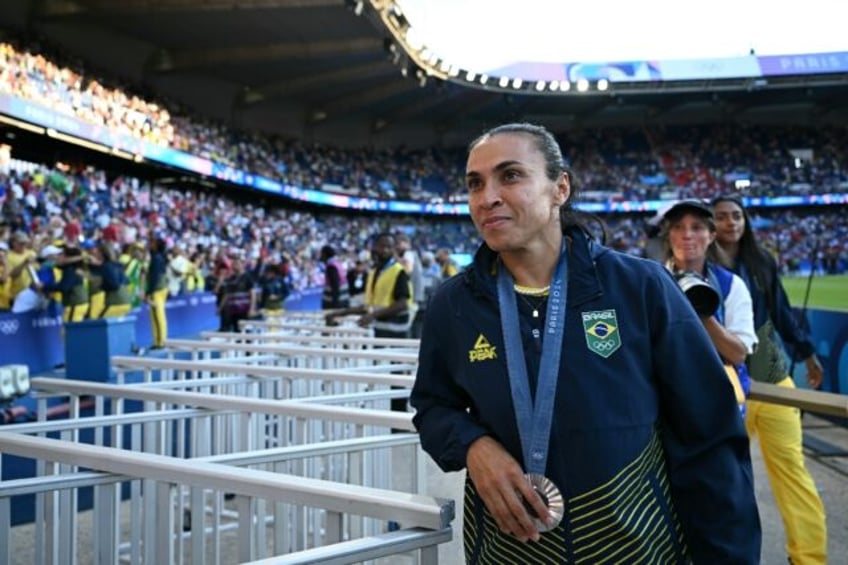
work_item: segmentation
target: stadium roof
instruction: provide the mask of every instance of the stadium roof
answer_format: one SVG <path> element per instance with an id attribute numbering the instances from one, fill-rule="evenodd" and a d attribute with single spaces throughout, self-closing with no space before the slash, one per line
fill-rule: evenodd
<path id="1" fill-rule="evenodd" d="M 726 121 L 819 124 L 848 124 L 848 75 L 833 75 L 823 84 L 814 78 L 732 83 L 701 80 L 682 89 L 655 83 L 621 92 L 561 96 L 489 91 L 440 80 L 416 78 L 414 68 L 404 76 L 391 50 L 391 35 L 370 9 L 356 10 L 356 0 L 3 0 L 0 18 L 10 29 L 34 31 L 48 43 L 80 57 L 89 68 L 102 69 L 149 89 L 153 94 L 180 101 L 195 112 L 249 128 L 257 127 L 292 135 L 326 139 L 335 136 L 343 143 L 355 143 L 358 139 L 341 139 L 363 130 L 373 136 L 396 128 L 425 127 L 439 138 L 467 138 L 466 133 L 500 121 L 518 119 L 540 122 L 555 128 Z"/>

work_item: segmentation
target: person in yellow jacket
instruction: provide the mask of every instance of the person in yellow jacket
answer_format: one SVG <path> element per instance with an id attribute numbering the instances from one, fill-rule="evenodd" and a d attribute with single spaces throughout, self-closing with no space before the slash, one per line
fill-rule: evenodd
<path id="1" fill-rule="evenodd" d="M 149 267 L 146 278 L 145 291 L 144 297 L 149 305 L 153 343 L 150 349 L 160 349 L 164 347 L 164 343 L 167 338 L 168 329 L 165 305 L 168 295 L 166 272 L 168 264 L 165 240 L 160 238 L 156 238 L 150 241 L 149 248 L 150 254 Z"/>
<path id="2" fill-rule="evenodd" d="M 82 321 L 88 313 L 89 307 L 89 301 L 87 273 L 81 250 L 77 247 L 66 245 L 60 258 L 57 263 L 62 273 L 58 282 L 43 286 L 39 289 L 44 293 L 61 291 L 63 311 L 63 319 L 65 323 Z"/>
<path id="3" fill-rule="evenodd" d="M 11 289 L 11 277 L 9 276 L 9 272 L 7 262 L 8 245 L 6 242 L 0 241 L 0 311 L 11 309 L 12 300 Z"/>
<path id="4" fill-rule="evenodd" d="M 185 275 L 185 284 L 186 292 L 202 292 L 205 288 L 205 278 L 202 266 L 203 264 L 204 254 L 200 252 L 195 252 L 191 257 Z"/>
<path id="5" fill-rule="evenodd" d="M 139 306 L 143 301 L 142 295 L 144 290 L 143 283 L 145 279 L 147 269 L 147 265 L 145 259 L 145 247 L 139 243 L 126 244 L 119 258 L 119 262 L 124 266 L 124 271 L 128 280 L 128 289 L 131 299 L 131 309 Z"/>
<path id="6" fill-rule="evenodd" d="M 384 233 L 375 238 L 370 255 L 374 258 L 374 267 L 369 271 L 366 283 L 364 305 L 356 306 L 330 311 L 325 315 L 325 321 L 330 327 L 338 324 L 338 317 L 353 314 L 360 314 L 357 324 L 362 327 L 368 327 L 373 325 L 375 337 L 398 338 L 407 338 L 415 315 L 415 305 L 413 298 L 411 280 L 403 267 L 397 260 L 395 255 L 396 239 L 390 234 Z M 407 412 L 407 398 L 392 398 L 391 407 L 392 411 Z"/>
<path id="7" fill-rule="evenodd" d="M 99 278 L 103 297 L 103 304 L 97 316 L 99 318 L 111 318 L 125 316 L 131 310 L 131 296 L 129 290 L 129 281 L 123 266 L 118 259 L 115 249 L 110 242 L 101 241 L 97 244 L 95 254 L 99 259 L 99 264 L 90 266 L 90 272 L 96 272 Z"/>
<path id="8" fill-rule="evenodd" d="M 360 314 L 357 324 L 362 327 L 368 327 L 373 325 L 375 337 L 407 338 L 413 313 L 412 291 L 409 276 L 395 257 L 395 238 L 390 234 L 384 233 L 376 237 L 371 251 L 375 261 L 374 266 L 367 275 L 364 305 L 329 311 L 325 316 L 325 320 L 328 325 L 337 325 L 337 319 L 343 315 Z"/>
<path id="9" fill-rule="evenodd" d="M 105 293 L 103 286 L 101 267 L 104 261 L 102 250 L 102 243 L 97 243 L 90 241 L 83 244 L 84 252 L 84 259 L 88 269 L 89 311 L 87 315 L 87 319 L 100 319 L 105 309 Z"/>
<path id="10" fill-rule="evenodd" d="M 10 283 L 10 296 L 13 303 L 16 295 L 25 289 L 29 288 L 36 282 L 33 277 L 36 267 L 37 254 L 32 248 L 30 244 L 30 238 L 25 232 L 17 231 L 12 236 L 10 242 L 10 248 L 7 253 L 6 261 Z"/>

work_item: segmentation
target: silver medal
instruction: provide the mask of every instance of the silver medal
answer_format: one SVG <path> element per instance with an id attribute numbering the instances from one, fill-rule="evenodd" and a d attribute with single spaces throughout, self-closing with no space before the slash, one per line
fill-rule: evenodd
<path id="1" fill-rule="evenodd" d="M 545 504 L 552 519 L 552 522 L 550 526 L 546 524 L 536 516 L 529 504 L 524 501 L 532 520 L 538 531 L 543 533 L 555 529 L 560 523 L 564 515 L 564 501 L 561 493 L 555 484 L 549 479 L 542 475 L 533 473 L 529 473 L 525 475 L 529 483 Z"/>

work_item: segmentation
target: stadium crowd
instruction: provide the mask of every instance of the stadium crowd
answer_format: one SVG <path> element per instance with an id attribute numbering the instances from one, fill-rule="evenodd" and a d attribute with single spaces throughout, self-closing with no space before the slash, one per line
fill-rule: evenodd
<path id="1" fill-rule="evenodd" d="M 68 254 L 98 278 L 111 248 L 125 267 L 132 266 L 134 304 L 145 296 L 141 264 L 150 260 L 152 243 L 160 240 L 169 266 L 165 276 L 170 294 L 217 287 L 232 274 L 234 261 L 257 275 L 271 265 L 279 265 L 291 290 L 323 285 L 322 246 L 331 245 L 338 251 L 337 261 L 348 269 L 367 257 L 367 240 L 375 234 L 388 231 L 410 235 L 414 249 L 423 254 L 470 253 L 478 242 L 471 222 L 464 218 L 393 217 L 292 211 L 279 202 L 260 205 L 212 191 L 161 184 L 84 166 L 42 165 L 5 160 L 0 167 L 0 309 L 11 309 L 21 290 L 37 288 L 46 296 L 57 296 L 58 285 L 43 264 L 61 266 L 54 257 Z M 88 72 L 82 64 L 43 55 L 37 45 L 32 51 L 0 42 L 0 93 L 34 102 L 58 112 L 152 143 L 163 145 L 304 188 L 352 190 L 362 195 L 383 198 L 461 200 L 464 195 L 464 149 L 343 149 L 281 139 L 254 132 L 240 132 L 181 111 L 177 105 L 149 101 Z M 739 189 L 750 195 L 848 193 L 848 131 L 836 128 L 743 127 L 722 125 L 679 128 L 619 129 L 563 132 L 559 140 L 588 201 L 701 198 Z M 836 209 L 821 208 L 814 210 L 762 210 L 757 224 L 762 240 L 780 260 L 785 273 L 814 262 L 829 273 L 846 269 L 846 218 Z M 635 254 L 643 254 L 651 229 L 649 218 L 637 215 L 607 216 L 611 246 Z"/>
<path id="2" fill-rule="evenodd" d="M 409 235 L 418 253 L 434 253 L 443 248 L 457 254 L 471 253 L 478 240 L 471 223 L 465 218 L 373 216 L 295 211 L 279 205 L 259 205 L 230 198 L 225 194 L 189 187 L 173 188 L 125 176 L 109 179 L 104 171 L 88 168 L 75 171 L 14 162 L 0 174 L 0 290 L 0 309 L 11 309 L 16 294 L 31 284 L 32 277 L 20 270 L 9 276 L 27 258 L 36 269 L 66 247 L 80 248 L 83 258 L 102 241 L 112 245 L 127 265 L 133 249 L 141 250 L 140 259 L 150 259 L 146 249 L 155 238 L 164 241 L 169 264 L 168 284 L 172 297 L 182 292 L 214 288 L 217 281 L 229 275 L 233 259 L 244 261 L 246 271 L 259 271 L 266 265 L 283 265 L 289 288 L 294 290 L 323 285 L 322 246 L 331 245 L 338 251 L 338 262 L 350 270 L 358 259 L 367 259 L 369 237 L 388 230 Z M 820 208 L 804 210 L 777 209 L 761 210 L 756 219 L 759 237 L 780 260 L 784 272 L 792 272 L 815 257 L 818 267 L 830 272 L 843 271 L 848 263 L 848 219 L 838 210 Z M 617 215 L 604 218 L 608 228 L 608 242 L 615 248 L 634 254 L 643 255 L 652 217 L 644 215 Z"/>
<path id="3" fill-rule="evenodd" d="M 303 188 L 334 190 L 376 198 L 455 201 L 464 199 L 464 148 L 395 149 L 344 149 L 237 130 L 188 113 L 173 103 L 146 100 L 122 88 L 106 86 L 108 82 L 74 61 L 58 63 L 42 54 L 43 47 L 20 48 L 8 42 L 0 44 L 0 92 L 44 105 L 52 110 L 150 142 L 164 145 L 244 171 Z M 649 127 L 628 130 L 608 129 L 565 132 L 558 137 L 567 161 L 582 174 L 584 198 L 597 201 L 703 197 L 743 186 L 749 195 L 772 196 L 790 193 L 848 193 L 848 132 L 837 127 L 814 128 L 735 126 Z"/>

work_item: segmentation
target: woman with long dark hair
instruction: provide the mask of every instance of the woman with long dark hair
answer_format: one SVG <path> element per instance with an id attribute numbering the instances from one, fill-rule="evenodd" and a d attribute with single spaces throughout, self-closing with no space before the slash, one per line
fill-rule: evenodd
<path id="1" fill-rule="evenodd" d="M 760 527 L 754 492 L 748 440 L 720 359 L 702 324 L 662 265 L 610 250 L 593 239 L 587 219 L 573 206 L 578 190 L 555 138 L 542 126 L 518 123 L 495 127 L 471 143 L 465 168 L 471 218 L 483 240 L 469 268 L 439 285 L 427 309 L 419 353 L 419 367 L 410 399 L 423 448 L 445 472 L 466 469 L 463 534 L 466 560 L 469 564 L 602 562 L 699 563 L 759 563 Z"/>
<path id="2" fill-rule="evenodd" d="M 728 266 L 746 282 L 752 296 L 755 326 L 759 342 L 757 350 L 747 360 L 748 371 L 753 380 L 794 389 L 793 377 L 787 374 L 786 359 L 781 341 L 798 360 L 803 359 L 806 365 L 808 382 L 814 389 L 821 385 L 823 370 L 809 337 L 796 321 L 780 279 L 776 261 L 757 241 L 752 228 L 750 217 L 741 200 L 732 194 L 714 199 L 713 204 L 716 227 L 716 241 Z M 749 400 L 746 418 L 746 426 L 751 437 L 758 436 L 764 462 L 776 503 L 783 520 L 787 542 L 787 552 L 792 564 L 826 563 L 827 538 L 824 507 L 815 485 L 804 463 L 800 414 L 797 408 Z"/>

